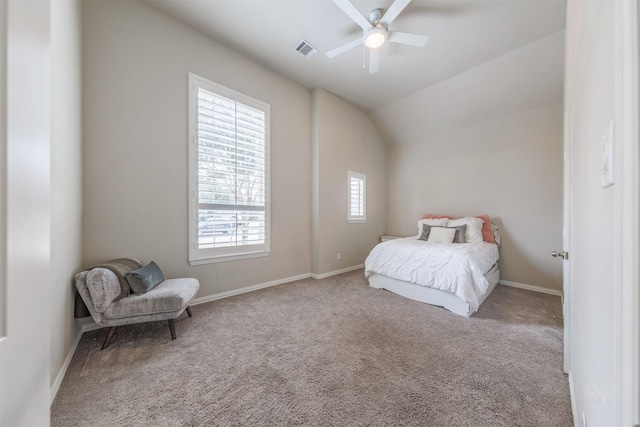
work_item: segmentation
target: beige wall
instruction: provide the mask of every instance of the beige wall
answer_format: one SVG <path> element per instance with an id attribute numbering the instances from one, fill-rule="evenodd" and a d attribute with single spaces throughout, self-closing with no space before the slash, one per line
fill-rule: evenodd
<path id="1" fill-rule="evenodd" d="M 388 233 L 400 235 L 411 235 L 417 232 L 416 222 L 423 213 L 442 213 L 457 216 L 488 214 L 500 228 L 502 241 L 500 252 L 501 279 L 509 281 L 562 290 L 562 264 L 550 256 L 550 252 L 562 248 L 562 105 L 555 105 L 507 116 L 477 124 L 434 138 L 427 144 L 402 144 L 389 147 L 389 210 Z"/>
<path id="2" fill-rule="evenodd" d="M 564 31 L 560 31 L 529 44 L 421 90 L 373 112 L 372 117 L 387 143 L 404 144 L 428 143 L 431 138 L 492 119 L 545 106 L 562 103 L 564 60 Z"/>
<path id="3" fill-rule="evenodd" d="M 0 342 L 0 425 L 16 427 L 25 426 L 46 426 L 49 422 L 49 359 L 50 231 L 50 197 L 51 193 L 50 158 L 51 81 L 50 76 L 50 3 L 46 1 L 35 2 L 12 1 L 0 3 L 1 78 L 0 93 L 1 112 L 5 114 L 0 141 L 6 153 L 0 166 L 3 176 L 0 189 L 1 206 L 0 217 L 3 252 L 6 256 L 0 276 L 0 285 L 6 297 L 0 314 L 6 320 L 5 337 Z"/>
<path id="4" fill-rule="evenodd" d="M 76 0 L 59 0 L 51 2 L 51 72 L 52 85 L 51 166 L 51 282 L 49 302 L 51 347 L 50 356 L 50 381 L 54 382 L 80 330 L 80 322 L 72 317 L 75 289 L 72 276 L 82 268 L 82 222 L 81 119 L 81 3 Z"/>
<path id="5" fill-rule="evenodd" d="M 562 105 L 564 32 L 558 32 L 425 89 L 374 112 L 374 122 L 389 143 L 388 174 L 389 203 L 387 231 L 392 234 L 408 235 L 416 232 L 416 222 L 423 213 L 441 213 L 459 216 L 489 214 L 501 228 L 502 242 L 500 267 L 502 280 L 560 290 L 562 286 L 562 264 L 549 256 L 550 252 L 562 247 Z"/>
<path id="6" fill-rule="evenodd" d="M 202 285 L 198 297 L 308 273 L 311 265 L 311 92 L 184 25 L 147 4 L 139 2 L 83 2 L 83 77 L 84 139 L 83 143 L 84 211 L 83 242 L 85 266 L 123 256 L 156 261 L 167 277 L 186 276 L 198 278 Z M 272 233 L 271 254 L 267 257 L 210 264 L 192 267 L 187 260 L 187 72 L 192 72 L 258 99 L 271 105 L 271 229 Z"/>
<path id="7" fill-rule="evenodd" d="M 370 251 L 379 241 L 379 236 L 385 233 L 387 204 L 386 165 L 386 147 L 368 115 L 342 99 L 322 89 L 316 89 L 313 93 L 313 119 L 314 207 L 313 272 L 318 275 L 362 264 Z M 366 175 L 366 223 L 347 223 L 347 174 L 349 170 Z M 341 259 L 337 260 L 337 253 L 341 253 Z"/>

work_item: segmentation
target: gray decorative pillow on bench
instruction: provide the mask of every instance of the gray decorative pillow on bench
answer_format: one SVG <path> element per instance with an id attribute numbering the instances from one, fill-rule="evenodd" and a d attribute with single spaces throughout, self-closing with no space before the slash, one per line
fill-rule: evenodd
<path id="1" fill-rule="evenodd" d="M 152 261 L 144 267 L 126 273 L 125 278 L 129 284 L 132 291 L 136 294 L 142 294 L 148 292 L 166 279 L 156 263 Z"/>

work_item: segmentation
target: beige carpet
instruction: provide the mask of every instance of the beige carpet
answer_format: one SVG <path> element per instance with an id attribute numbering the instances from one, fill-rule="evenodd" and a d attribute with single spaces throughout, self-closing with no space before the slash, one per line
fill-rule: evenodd
<path id="1" fill-rule="evenodd" d="M 361 270 L 318 281 L 308 279 L 192 307 L 194 318 L 181 317 L 176 323 L 178 339 L 172 342 L 166 321 L 118 328 L 109 349 L 100 352 L 106 329 L 84 334 L 51 410 L 52 426 L 523 426 L 572 426 L 568 380 L 562 371 L 562 329 L 560 298 L 499 285 L 474 317 L 467 318 L 381 290 L 369 288 Z"/>

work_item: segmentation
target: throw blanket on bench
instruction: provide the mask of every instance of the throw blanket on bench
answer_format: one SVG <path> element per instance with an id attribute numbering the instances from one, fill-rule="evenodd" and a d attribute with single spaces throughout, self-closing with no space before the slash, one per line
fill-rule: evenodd
<path id="1" fill-rule="evenodd" d="M 102 264 L 96 265 L 86 270 L 90 270 L 96 268 L 105 268 L 114 272 L 118 278 L 121 289 L 121 293 L 113 302 L 117 301 L 129 295 L 131 291 L 129 284 L 124 276 L 128 272 L 143 267 L 137 260 L 129 258 L 120 258 Z M 91 316 L 84 302 L 76 289 L 74 317 L 79 318 Z"/>

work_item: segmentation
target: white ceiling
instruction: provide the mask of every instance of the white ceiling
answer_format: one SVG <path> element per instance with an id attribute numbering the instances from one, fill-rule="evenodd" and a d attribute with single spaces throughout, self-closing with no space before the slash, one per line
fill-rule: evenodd
<path id="1" fill-rule="evenodd" d="M 330 0 L 147 0 L 147 2 L 271 69 L 309 88 L 320 87 L 339 95 L 367 111 L 375 110 L 429 86 L 563 29 L 565 25 L 566 0 L 414 0 L 390 26 L 389 30 L 429 34 L 431 41 L 423 48 L 387 43 L 382 47 L 379 72 L 370 75 L 363 65 L 363 49 L 357 48 L 332 59 L 326 57 L 325 52 L 357 38 L 363 31 Z M 351 0 L 366 17 L 375 8 L 388 9 L 393 0 Z M 296 52 L 295 48 L 303 38 L 320 51 L 309 59 Z"/>

